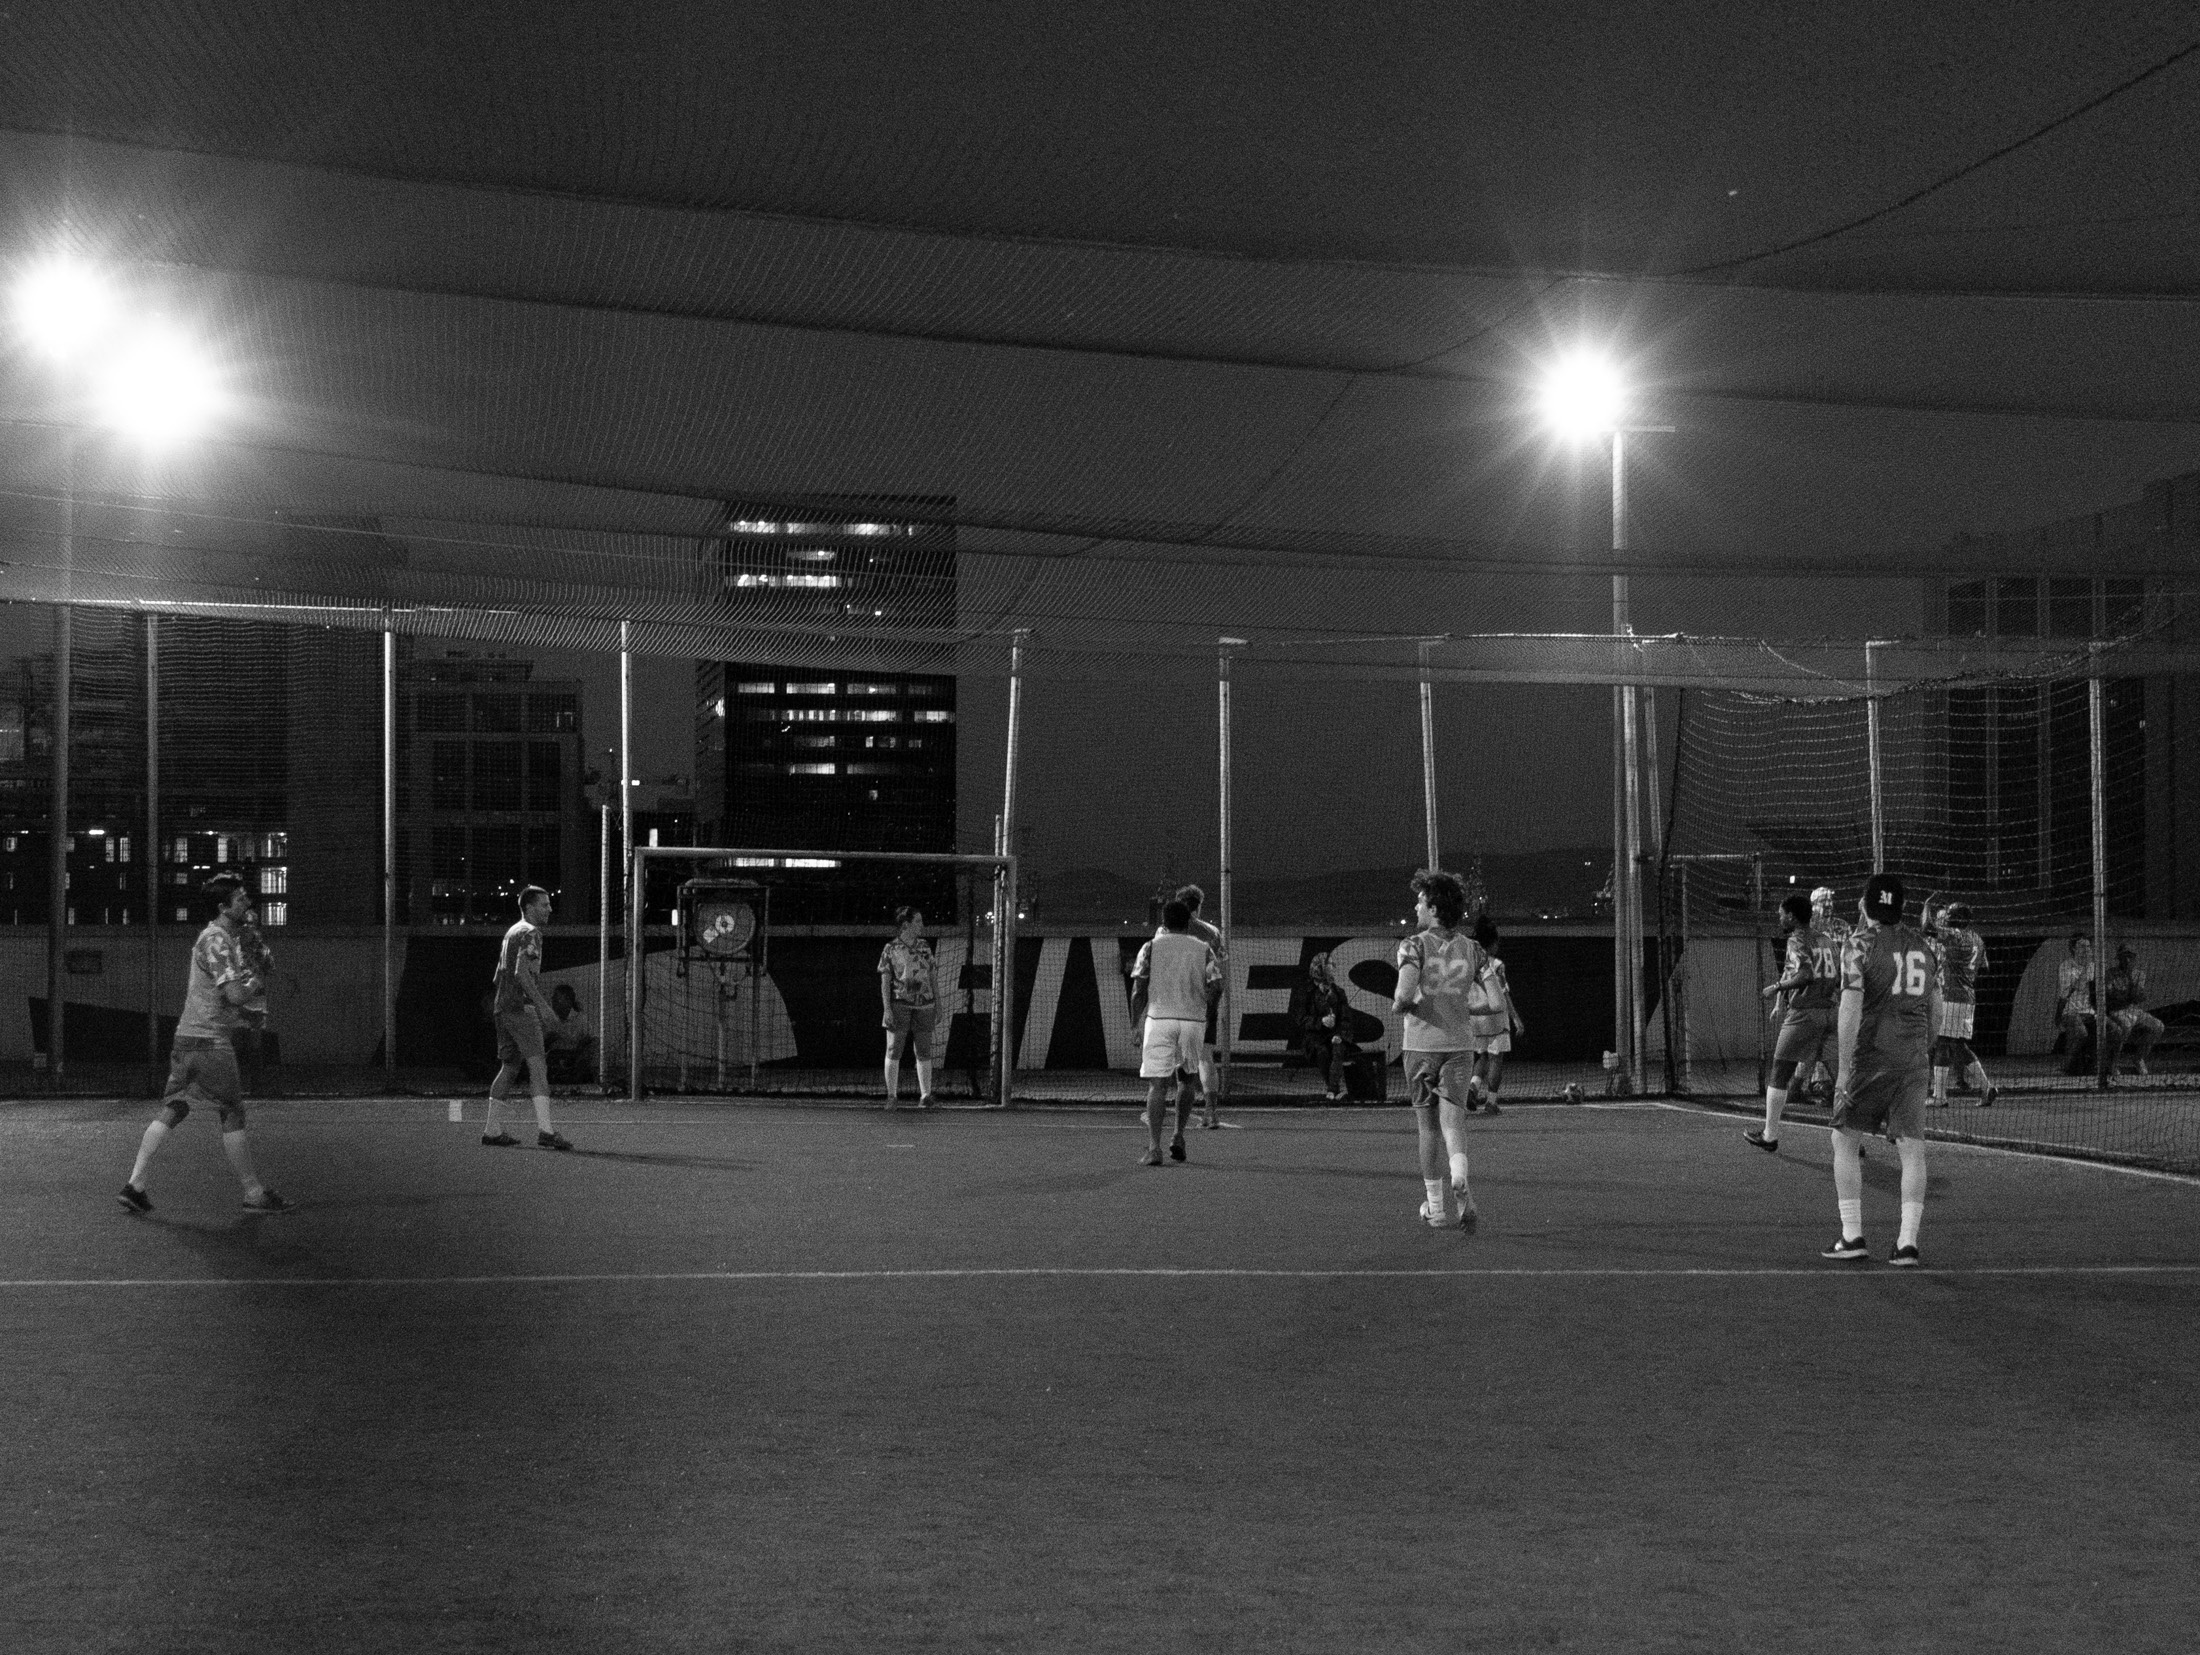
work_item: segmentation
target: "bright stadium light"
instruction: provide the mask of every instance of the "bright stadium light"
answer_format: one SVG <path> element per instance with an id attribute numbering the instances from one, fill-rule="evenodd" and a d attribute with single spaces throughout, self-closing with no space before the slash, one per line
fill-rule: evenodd
<path id="1" fill-rule="evenodd" d="M 1540 406 L 1545 421 L 1560 434 L 1579 440 L 1612 432 L 1621 425 L 1626 398 L 1619 373 L 1607 358 L 1593 351 L 1579 349 L 1558 360 L 1541 388 Z"/>
<path id="2" fill-rule="evenodd" d="M 224 400 L 220 379 L 211 362 L 193 340 L 167 324 L 149 323 L 132 334 L 102 363 L 93 388 L 100 419 L 115 429 L 155 448 L 188 439 L 216 417 Z"/>
<path id="3" fill-rule="evenodd" d="M 112 285 L 96 268 L 71 256 L 59 256 L 31 269 L 18 281 L 14 294 L 15 321 L 29 343 L 42 354 L 61 362 L 83 354 L 112 330 L 121 308 Z"/>

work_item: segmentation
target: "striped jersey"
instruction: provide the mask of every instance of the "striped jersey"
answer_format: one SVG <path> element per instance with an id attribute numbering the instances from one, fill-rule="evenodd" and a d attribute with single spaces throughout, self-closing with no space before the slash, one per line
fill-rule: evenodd
<path id="1" fill-rule="evenodd" d="M 1408 937 L 1398 948 L 1396 960 L 1403 989 L 1408 972 L 1412 973 L 1421 1001 L 1404 1015 L 1404 1049 L 1410 1051 L 1464 1051 L 1472 1045 L 1472 1023 L 1468 1009 L 1469 993 L 1489 956 L 1469 935 L 1438 927 Z"/>
<path id="2" fill-rule="evenodd" d="M 1861 991 L 1862 1003 L 1855 1062 L 1860 1074 L 1902 1072 L 1928 1066 L 1934 1033 L 1929 1001 L 1937 990 L 1940 968 L 1939 949 L 1926 933 L 1910 925 L 1866 923 L 1852 930 L 1842 957 L 1841 978 L 1843 993 Z"/>
<path id="3" fill-rule="evenodd" d="M 1975 1004 L 1978 973 L 1987 966 L 1987 953 L 1980 933 L 1967 928 L 1943 929 L 1940 935 L 1943 965 L 1941 986 L 1943 998 L 1952 1003 Z"/>

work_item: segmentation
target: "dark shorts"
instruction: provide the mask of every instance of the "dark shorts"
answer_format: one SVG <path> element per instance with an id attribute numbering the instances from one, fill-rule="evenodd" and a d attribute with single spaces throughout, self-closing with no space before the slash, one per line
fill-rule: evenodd
<path id="1" fill-rule="evenodd" d="M 1834 1013 L 1829 1009 L 1798 1009 L 1787 1011 L 1778 1033 L 1773 1056 L 1776 1063 L 1792 1062 L 1801 1067 L 1814 1062 L 1834 1036 Z"/>
<path id="2" fill-rule="evenodd" d="M 200 1104 L 214 1106 L 225 1124 L 243 1122 L 241 1082 L 235 1049 L 227 1038 L 176 1037 L 173 1044 L 170 1070 L 163 1094 L 164 1104 L 180 1107 L 183 1114 Z"/>
<path id="3" fill-rule="evenodd" d="M 1468 1099 L 1468 1082 L 1473 1073 L 1473 1053 L 1467 1050 L 1433 1051 L 1408 1050 L 1402 1055 L 1408 1103 L 1415 1107 L 1433 1107 L 1439 1100 L 1464 1109 Z"/>
<path id="4" fill-rule="evenodd" d="M 1829 1120 L 1832 1127 L 1870 1135 L 1884 1130 L 1888 1139 L 1923 1138 L 1924 1111 L 1930 1088 L 1930 1068 L 1921 1067 L 1909 1070 L 1868 1072 L 1848 1082 L 1849 1092 L 1847 1103 L 1838 1102 Z"/>
<path id="5" fill-rule="evenodd" d="M 920 1054 L 928 1057 L 936 1026 L 937 1004 L 918 1006 L 896 1001 L 891 1006 L 889 1013 L 891 1033 L 911 1038 Z"/>
<path id="6" fill-rule="evenodd" d="M 517 1065 L 530 1059 L 541 1060 L 546 1056 L 541 1019 L 532 1007 L 524 1007 L 517 1011 L 497 1013 L 496 1020 L 498 1039 L 498 1056 L 500 1063 Z"/>

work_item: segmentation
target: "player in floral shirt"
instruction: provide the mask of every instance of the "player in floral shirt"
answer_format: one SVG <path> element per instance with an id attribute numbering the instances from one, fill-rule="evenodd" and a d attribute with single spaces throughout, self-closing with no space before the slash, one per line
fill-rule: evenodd
<path id="1" fill-rule="evenodd" d="M 920 1109 L 932 1103 L 934 1034 L 937 1000 L 932 946 L 921 934 L 925 918 L 920 910 L 905 905 L 896 910 L 897 934 L 883 947 L 878 964 L 885 1042 L 884 1077 L 887 1108 L 897 1107 L 902 1051 L 905 1041 L 911 1045 L 918 1077 Z"/>

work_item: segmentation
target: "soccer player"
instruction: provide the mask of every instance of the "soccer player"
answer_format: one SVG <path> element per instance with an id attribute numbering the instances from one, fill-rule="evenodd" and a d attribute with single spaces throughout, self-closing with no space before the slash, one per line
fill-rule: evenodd
<path id="1" fill-rule="evenodd" d="M 1504 963 L 1493 952 L 1499 941 L 1498 927 L 1486 913 L 1477 917 L 1473 930 L 1474 940 L 1485 956 L 1479 975 L 1482 1004 L 1496 1009 L 1472 1014 L 1469 1019 L 1473 1072 L 1470 1081 L 1469 1114 L 1477 1111 L 1494 1116 L 1502 1112 L 1497 1098 L 1514 1035 L 1525 1035 L 1525 1028 L 1511 996 Z"/>
<path id="2" fill-rule="evenodd" d="M 1763 1127 L 1745 1132 L 1745 1141 L 1770 1153 L 1778 1150 L 1780 1122 L 1794 1077 L 1799 1070 L 1807 1076 L 1822 1055 L 1832 1034 L 1839 967 L 1839 945 L 1817 922 L 1814 904 L 1798 893 L 1787 895 L 1780 907 L 1786 938 L 1783 975 L 1761 991 L 1781 1018 L 1765 1094 Z"/>
<path id="3" fill-rule="evenodd" d="M 1832 886 L 1818 886 L 1811 891 L 1812 925 L 1820 935 L 1830 940 L 1834 949 L 1837 969 L 1839 954 L 1850 934 L 1850 923 L 1835 911 L 1836 893 Z M 1830 1101 L 1834 1080 L 1831 1067 L 1832 1057 L 1829 1053 L 1821 1055 L 1807 1077 L 1807 1087 Z"/>
<path id="4" fill-rule="evenodd" d="M 1464 1123 L 1472 1071 L 1471 1000 L 1487 956 L 1473 938 L 1459 931 L 1467 907 L 1464 885 L 1455 873 L 1422 869 L 1412 881 L 1420 932 L 1401 943 L 1397 953 L 1398 978 L 1393 1005 L 1404 1016 L 1404 1067 L 1415 1120 L 1425 1199 L 1418 1214 L 1430 1227 L 1476 1229 L 1479 1215 L 1471 1195 Z M 1456 1220 L 1449 1214 L 1447 1194 L 1456 1196 L 1460 1211 Z"/>
<path id="5" fill-rule="evenodd" d="M 1208 942 L 1191 932 L 1193 918 L 1189 905 L 1180 897 L 1164 904 L 1162 929 L 1142 947 L 1132 969 L 1132 1019 L 1144 1022 L 1140 1074 L 1149 1084 L 1145 1118 L 1150 1140 L 1142 1165 L 1162 1166 L 1164 1107 L 1172 1077 L 1176 1084 L 1175 1133 L 1168 1146 L 1169 1158 L 1182 1162 L 1186 1157 L 1184 1133 L 1193 1107 L 1193 1078 L 1198 1070 L 1211 988 L 1220 982 L 1220 967 Z"/>
<path id="6" fill-rule="evenodd" d="M 1969 1042 L 1973 1039 L 1978 975 L 1988 963 L 1983 937 L 1970 926 L 1971 913 L 1967 905 L 1956 901 L 1935 910 L 1929 897 L 1920 914 L 1926 929 L 1938 938 L 1942 956 L 1942 997 L 1934 1050 L 1931 1107 L 1946 1107 L 1951 1070 L 1975 1083 L 1980 1108 L 1992 1108 L 1999 1094 Z"/>
<path id="7" fill-rule="evenodd" d="M 884 1070 L 886 1109 L 898 1108 L 902 1048 L 905 1040 L 912 1046 L 919 1087 L 918 1108 L 932 1107 L 934 1033 L 936 1026 L 937 1002 L 933 949 L 922 933 L 925 917 L 921 910 L 905 905 L 896 909 L 897 934 L 883 947 L 878 963 L 883 1028 L 887 1031 Z"/>
<path id="8" fill-rule="evenodd" d="M 269 1044 L 267 987 L 272 977 L 274 962 L 260 929 L 258 909 L 249 906 L 236 936 L 237 949 L 249 974 L 260 984 L 259 991 L 238 1008 L 240 1022 L 231 1036 L 238 1055 L 241 1082 L 246 1093 L 257 1096 L 263 1091 L 266 1052 Z"/>
<path id="9" fill-rule="evenodd" d="M 1862 1142 L 1864 1134 L 1882 1131 L 1896 1143 L 1901 1163 L 1900 1232 L 1888 1264 L 1908 1268 L 1922 1264 L 1918 1241 L 1928 1180 L 1922 1122 L 1939 1001 L 1939 952 L 1926 932 L 1901 922 L 1905 888 L 1898 874 L 1875 873 L 1867 880 L 1859 907 L 1861 922 L 1843 948 L 1838 1026 L 1839 1070 L 1832 1118 L 1834 1177 L 1842 1233 L 1821 1255 L 1832 1260 L 1861 1260 L 1869 1257 L 1862 1226 Z"/>
<path id="10" fill-rule="evenodd" d="M 499 1071 L 491 1085 L 482 1144 L 494 1147 L 514 1147 L 520 1140 L 500 1128 L 498 1108 L 523 1070 L 531 1085 L 538 1147 L 564 1152 L 573 1147 L 552 1125 L 550 1091 L 543 1030 L 545 1021 L 555 1021 L 558 1014 L 538 982 L 543 954 L 542 928 L 548 924 L 552 905 L 548 891 L 531 885 L 520 893 L 521 918 L 509 928 L 501 944 L 494 982 L 494 1013 L 498 1036 Z"/>
<path id="11" fill-rule="evenodd" d="M 1202 1054 L 1198 1068 L 1202 1129 L 1220 1129 L 1217 1111 L 1217 1026 L 1220 980 L 1219 973 L 1210 994 L 1203 1022 Z M 1227 969 L 1227 956 L 1219 928 L 1199 917 L 1204 898 L 1202 887 L 1188 883 L 1175 891 L 1174 898 L 1186 903 L 1191 916 L 1189 933 L 1209 945 L 1219 969 Z"/>
<path id="12" fill-rule="evenodd" d="M 117 1198 L 133 1214 L 153 1210 L 144 1185 L 149 1166 L 170 1132 L 188 1116 L 195 1102 L 213 1106 L 222 1124 L 222 1148 L 242 1186 L 244 1208 L 250 1212 L 276 1214 L 291 1211 L 294 1205 L 259 1180 L 250 1153 L 233 1032 L 241 1025 L 240 1009 L 263 990 L 240 953 L 237 938 L 251 904 L 250 893 L 236 876 L 216 875 L 201 888 L 216 912 L 193 946 L 185 1003 L 177 1024 L 161 1113 L 145 1129 L 131 1174 Z"/>

